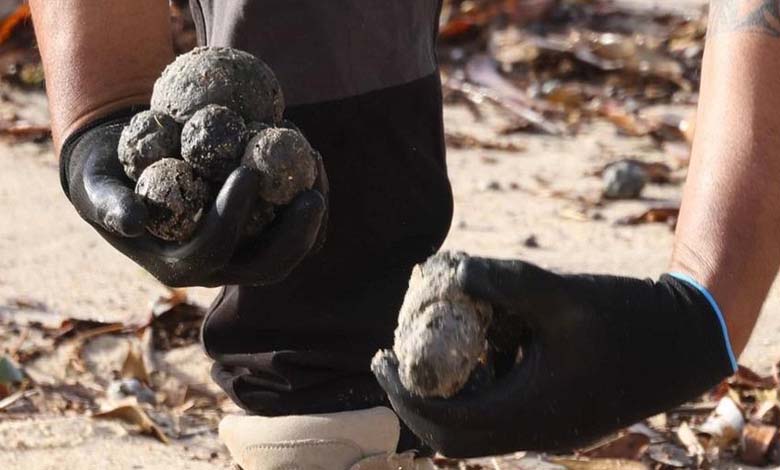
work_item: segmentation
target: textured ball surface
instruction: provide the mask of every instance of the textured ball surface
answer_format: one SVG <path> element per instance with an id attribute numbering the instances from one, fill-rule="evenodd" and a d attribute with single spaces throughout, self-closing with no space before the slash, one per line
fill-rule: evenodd
<path id="1" fill-rule="evenodd" d="M 224 47 L 198 47 L 187 53 L 181 55 L 165 69 L 155 84 L 151 101 L 152 108 L 170 115 L 179 122 L 184 123 L 198 110 L 210 104 L 222 105 L 234 110 L 248 122 L 253 121 L 275 123 L 280 122 L 284 109 L 284 101 L 280 85 L 274 74 L 267 65 L 251 54 L 236 49 Z"/>
<path id="2" fill-rule="evenodd" d="M 292 129 L 280 128 L 269 128 L 259 132 L 249 142 L 242 160 L 243 165 L 257 170 L 264 175 L 259 194 L 262 199 L 273 204 L 280 205 L 288 204 L 297 194 L 312 187 L 316 178 L 317 171 L 314 150 L 300 132 Z"/>
<path id="3" fill-rule="evenodd" d="M 162 239 L 172 241 L 185 241 L 192 237 L 201 220 L 209 200 L 209 189 L 207 183 L 195 175 L 189 164 L 182 160 L 166 158 L 151 165 L 142 173 L 134 191 L 141 196 L 149 211 L 147 230 L 154 235 Z"/>
<path id="4" fill-rule="evenodd" d="M 177 157 L 180 152 L 180 126 L 171 117 L 159 112 L 148 110 L 137 113 L 122 131 L 118 145 L 118 157 L 123 166 L 126 173 L 132 180 L 137 181 L 143 171 L 153 163 L 167 157 Z"/>
<path id="5" fill-rule="evenodd" d="M 484 329 L 474 312 L 474 304 L 437 301 L 424 309 L 414 321 L 409 323 L 404 333 L 395 344 L 395 352 L 399 360 L 399 375 L 404 386 L 422 396 L 435 396 L 448 397 L 453 395 L 465 386 L 485 347 Z"/>
<path id="6" fill-rule="evenodd" d="M 238 114 L 223 106 L 215 105 L 208 105 L 195 113 L 183 126 L 181 137 L 182 156 L 193 168 L 198 175 L 210 181 L 219 183 L 224 182 L 232 171 L 239 166 L 244 147 L 246 128 L 242 119 Z"/>
<path id="7" fill-rule="evenodd" d="M 246 124 L 247 134 L 247 141 L 251 140 L 254 137 L 262 131 L 269 128 L 273 126 L 260 122 L 250 122 Z"/>
<path id="8" fill-rule="evenodd" d="M 415 267 L 411 276 L 409 287 L 399 314 L 399 324 L 395 332 L 394 352 L 399 364 L 399 376 L 404 386 L 411 392 L 424 397 L 449 397 L 461 390 L 468 381 L 486 347 L 487 330 L 492 318 L 492 308 L 488 303 L 470 298 L 460 289 L 456 279 L 457 267 L 466 254 L 443 252 L 432 256 L 424 263 Z"/>

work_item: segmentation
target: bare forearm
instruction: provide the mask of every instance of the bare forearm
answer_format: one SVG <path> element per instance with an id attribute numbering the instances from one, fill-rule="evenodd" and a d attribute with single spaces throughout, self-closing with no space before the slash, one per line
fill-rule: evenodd
<path id="1" fill-rule="evenodd" d="M 44 66 L 55 145 L 58 150 L 67 135 L 90 120 L 130 105 L 148 102 L 154 81 L 163 69 L 173 58 L 168 5 L 167 0 L 30 0 L 31 11 Z"/>
<path id="2" fill-rule="evenodd" d="M 693 275 L 711 291 L 723 310 L 735 351 L 742 352 L 754 326 L 764 300 L 780 265 L 780 154 L 780 94 L 777 86 L 780 81 L 780 19 L 777 0 L 712 0 L 711 19 L 704 61 L 696 132 L 690 169 L 675 241 L 672 269 Z"/>

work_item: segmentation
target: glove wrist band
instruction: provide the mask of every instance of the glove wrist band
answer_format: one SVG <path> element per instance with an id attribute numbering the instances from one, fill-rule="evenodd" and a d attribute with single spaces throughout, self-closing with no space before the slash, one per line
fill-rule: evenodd
<path id="1" fill-rule="evenodd" d="M 721 309 L 712 295 L 709 290 L 689 275 L 677 272 L 670 272 L 669 275 L 687 284 L 700 292 L 710 305 L 721 327 L 723 338 L 733 372 L 737 372 L 738 364 L 735 355 L 733 351 L 727 327 Z"/>

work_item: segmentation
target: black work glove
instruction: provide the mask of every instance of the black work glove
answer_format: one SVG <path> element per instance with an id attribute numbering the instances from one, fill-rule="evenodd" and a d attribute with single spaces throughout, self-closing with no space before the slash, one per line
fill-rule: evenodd
<path id="1" fill-rule="evenodd" d="M 66 141 L 61 152 L 61 178 L 64 190 L 81 217 L 93 226 L 103 238 L 166 285 L 177 286 L 261 285 L 281 281 L 323 240 L 327 206 L 327 181 L 321 159 L 316 187 L 297 196 L 258 241 L 238 249 L 243 226 L 254 206 L 261 174 L 241 166 L 229 176 L 193 238 L 184 243 L 168 242 L 156 238 L 144 231 L 148 214 L 142 201 L 134 192 L 134 184 L 126 175 L 117 155 L 117 146 L 121 131 L 138 109 L 131 109 L 96 122 L 77 132 Z"/>
<path id="2" fill-rule="evenodd" d="M 490 302 L 494 308 L 493 334 L 500 345 L 493 364 L 497 370 L 495 383 L 468 388 L 451 399 L 426 399 L 411 395 L 399 381 L 396 360 L 391 356 L 374 362 L 373 369 L 396 411 L 416 434 L 447 456 L 462 457 L 506 453 L 521 450 L 569 450 L 700 395 L 734 372 L 736 366 L 718 307 L 695 281 L 664 275 L 657 281 L 594 275 L 559 275 L 523 262 L 473 258 L 460 263 L 457 280 L 469 295 Z M 522 358 L 518 361 L 515 347 L 505 347 L 513 342 L 522 349 Z"/>

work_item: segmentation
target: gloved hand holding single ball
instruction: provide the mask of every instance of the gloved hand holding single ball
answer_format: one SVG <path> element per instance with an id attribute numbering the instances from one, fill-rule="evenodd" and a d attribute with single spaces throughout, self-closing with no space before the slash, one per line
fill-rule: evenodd
<path id="1" fill-rule="evenodd" d="M 381 351 L 378 356 L 389 355 L 399 363 L 399 377 L 405 388 L 421 397 L 451 397 L 461 390 L 469 380 L 474 370 L 487 353 L 486 335 L 493 313 L 489 303 L 471 298 L 465 294 L 458 284 L 456 277 L 458 266 L 468 256 L 463 253 L 442 252 L 429 258 L 426 262 L 414 268 L 399 316 L 398 326 L 395 331 L 394 351 Z"/>
<path id="2" fill-rule="evenodd" d="M 500 344 L 491 360 L 495 375 L 494 381 L 462 390 L 450 398 L 425 395 L 409 387 L 404 368 L 409 358 L 388 352 L 377 354 L 371 367 L 399 415 L 416 434 L 447 456 L 460 457 L 506 453 L 522 450 L 570 450 L 699 395 L 735 371 L 736 364 L 719 309 L 709 293 L 694 280 L 681 274 L 666 274 L 656 281 L 597 275 L 560 275 L 521 261 L 504 261 L 481 258 L 462 258 L 454 272 L 452 281 L 470 298 L 492 306 L 492 323 L 487 335 L 487 343 Z M 435 336 L 436 331 L 425 340 L 445 342 L 449 339 Z"/>
<path id="3" fill-rule="evenodd" d="M 239 165 L 249 139 L 254 135 L 244 123 L 265 119 L 264 125 L 272 128 L 279 123 L 283 105 L 279 85 L 267 66 L 250 54 L 228 48 L 199 48 L 174 60 L 156 83 L 152 97 L 152 109 L 135 114 L 136 109 L 128 109 L 110 118 L 96 121 L 73 133 L 62 148 L 63 186 L 82 217 L 89 221 L 110 243 L 167 285 L 258 285 L 282 281 L 323 238 L 327 205 L 327 180 L 320 155 L 307 147 L 306 174 L 313 176 L 286 193 L 283 205 L 276 206 L 260 197 L 273 175 Z"/>

